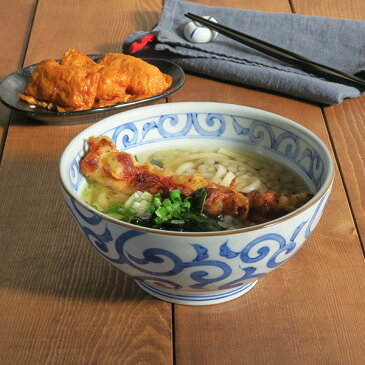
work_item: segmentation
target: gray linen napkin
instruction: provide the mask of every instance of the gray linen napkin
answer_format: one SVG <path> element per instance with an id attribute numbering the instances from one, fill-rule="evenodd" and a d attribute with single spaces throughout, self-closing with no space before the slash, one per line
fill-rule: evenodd
<path id="1" fill-rule="evenodd" d="M 183 33 L 184 25 L 191 20 L 183 16 L 188 12 L 203 16 L 213 16 L 218 22 L 321 63 L 354 75 L 365 70 L 365 22 L 359 21 L 281 13 L 273 13 L 207 6 L 178 0 L 166 0 L 159 23 L 149 32 L 138 31 L 128 36 L 123 45 L 126 54 L 130 45 L 149 33 L 158 37 L 153 45 L 136 52 L 135 56 L 152 55 L 158 57 L 171 56 L 173 61 L 181 66 L 184 70 L 228 81 L 269 90 L 321 104 L 338 104 L 346 98 L 352 98 L 363 95 L 358 89 L 325 80 L 277 60 L 219 34 L 212 42 L 200 44 L 192 43 L 186 40 Z"/>

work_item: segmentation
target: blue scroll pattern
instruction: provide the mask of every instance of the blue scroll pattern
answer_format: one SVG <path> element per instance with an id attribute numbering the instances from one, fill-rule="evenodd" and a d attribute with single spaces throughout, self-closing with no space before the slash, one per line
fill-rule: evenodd
<path id="1" fill-rule="evenodd" d="M 215 138 L 257 146 L 261 149 L 271 151 L 293 163 L 307 175 L 317 189 L 322 185 L 325 173 L 325 165 L 320 155 L 316 152 L 316 148 L 309 145 L 303 137 L 278 126 L 273 125 L 265 121 L 234 115 L 214 113 L 194 113 L 189 112 L 185 113 L 160 115 L 122 124 L 112 130 L 107 131 L 102 134 L 109 135 L 120 150 L 127 150 L 135 146 L 159 142 L 166 139 L 191 138 Z M 78 162 L 84 151 L 79 151 L 75 157 L 69 175 L 71 185 L 77 190 L 83 178 L 78 169 Z"/>
<path id="2" fill-rule="evenodd" d="M 83 153 L 84 152 L 79 152 L 75 157 L 72 162 L 68 172 L 68 177 L 72 187 L 76 190 L 77 192 L 79 188 L 84 179 L 84 178 L 81 174 L 79 168 L 79 162 L 82 157 Z"/>
<path id="3" fill-rule="evenodd" d="M 219 247 L 219 253 L 215 252 L 213 247 L 208 244 L 193 244 L 186 242 L 187 250 L 194 253 L 194 258 L 189 260 L 181 258 L 178 254 L 170 249 L 140 245 L 140 252 L 132 254 L 126 246 L 129 242 L 135 253 L 139 242 L 148 242 L 147 236 L 138 242 L 138 237 L 149 235 L 150 233 L 133 229 L 128 229 L 114 237 L 106 221 L 86 216 L 76 202 L 71 198 L 68 203 L 76 220 L 91 244 L 102 255 L 113 264 L 129 266 L 134 273 L 134 277 L 142 282 L 149 281 L 163 288 L 178 290 L 182 289 L 182 284 L 174 280 L 182 273 L 187 271 L 191 280 L 190 289 L 221 290 L 234 288 L 255 280 L 264 274 L 271 271 L 288 260 L 299 248 L 304 240 L 310 235 L 318 221 L 328 197 L 329 192 L 315 205 L 313 215 L 296 226 L 288 240 L 282 235 L 276 232 L 266 233 L 258 236 L 249 242 L 239 251 L 230 248 L 229 238 L 224 240 Z M 237 278 L 237 265 L 243 274 Z M 302 231 L 302 237 L 298 238 Z M 161 268 L 158 272 L 156 268 Z"/>

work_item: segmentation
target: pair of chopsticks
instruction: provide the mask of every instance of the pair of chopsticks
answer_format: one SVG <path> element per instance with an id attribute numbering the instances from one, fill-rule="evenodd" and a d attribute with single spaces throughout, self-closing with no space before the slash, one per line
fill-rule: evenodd
<path id="1" fill-rule="evenodd" d="M 277 59 L 293 65 L 313 74 L 324 78 L 328 80 L 354 87 L 361 91 L 365 91 L 365 80 L 347 73 L 341 71 L 321 64 L 297 54 L 264 41 L 220 24 L 216 23 L 192 13 L 188 13 L 184 15 L 190 19 L 196 21 L 205 26 L 225 36 Z"/>

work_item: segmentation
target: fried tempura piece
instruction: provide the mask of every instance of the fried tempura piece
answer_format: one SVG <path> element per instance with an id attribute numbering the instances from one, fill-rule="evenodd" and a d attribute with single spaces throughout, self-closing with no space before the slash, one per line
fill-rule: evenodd
<path id="1" fill-rule="evenodd" d="M 250 204 L 248 217 L 252 222 L 261 223 L 269 221 L 282 216 L 291 212 L 305 204 L 313 197 L 313 194 L 305 192 L 296 194 L 281 193 L 279 194 L 272 191 L 269 191 L 265 193 L 260 193 L 257 191 L 252 191 L 249 193 L 245 193 L 245 196 L 249 198 Z"/>
<path id="2" fill-rule="evenodd" d="M 191 176 L 179 175 L 150 163 L 139 164 L 129 153 L 123 152 L 118 152 L 111 139 L 107 137 L 101 137 L 95 138 L 91 137 L 89 140 L 89 151 L 85 157 L 80 161 L 80 167 L 83 174 L 88 177 L 108 187 L 117 192 L 121 192 L 127 194 L 131 194 L 137 191 L 147 191 L 153 194 L 160 193 L 166 197 L 171 190 L 180 189 L 183 196 L 191 196 L 195 190 L 202 188 L 207 188 L 207 197 L 204 210 L 209 214 L 213 215 L 226 214 L 243 219 L 247 216 L 249 203 L 248 199 L 241 193 L 232 189 L 219 186 L 204 178 L 199 174 L 195 174 Z"/>
<path id="3" fill-rule="evenodd" d="M 62 65 L 74 67 L 80 67 L 85 68 L 91 72 L 98 73 L 100 76 L 96 96 L 96 102 L 97 106 L 113 105 L 120 102 L 124 102 L 130 99 L 130 95 L 126 95 L 126 88 L 128 85 L 129 75 L 125 72 L 123 72 L 115 68 L 101 65 L 95 62 L 90 58 L 79 51 L 74 49 L 69 49 L 64 54 L 60 62 Z"/>
<path id="4" fill-rule="evenodd" d="M 80 67 L 68 67 L 61 65 L 53 60 L 49 59 L 44 61 L 33 71 L 27 84 L 24 93 L 19 95 L 21 99 L 30 103 L 49 108 L 57 107 L 58 111 L 81 110 L 89 109 L 93 106 L 97 91 L 98 83 L 100 78 L 99 74 Z"/>
<path id="5" fill-rule="evenodd" d="M 90 137 L 88 141 L 89 146 L 89 150 L 87 154 L 80 162 L 80 168 L 84 175 L 108 187 L 117 192 L 121 192 L 127 194 L 131 194 L 137 191 L 148 191 L 152 193 L 163 192 L 176 189 L 181 189 L 185 191 L 183 195 L 190 196 L 194 190 L 204 187 L 215 185 L 198 174 L 193 176 L 177 175 L 166 169 L 161 168 L 156 165 L 149 163 L 140 164 L 128 153 L 118 151 L 110 138 L 103 136 L 98 138 Z"/>
<path id="6" fill-rule="evenodd" d="M 99 64 L 109 66 L 117 69 L 129 75 L 129 80 L 127 90 L 128 93 L 134 95 L 134 98 L 142 98 L 162 93 L 171 87 L 172 79 L 169 75 L 164 74 L 155 66 L 135 57 L 118 53 L 108 53 L 98 61 Z"/>
<path id="7" fill-rule="evenodd" d="M 245 194 L 238 191 L 232 185 L 229 188 L 215 184 L 204 178 L 198 173 L 190 176 L 175 174 L 171 171 L 159 167 L 150 163 L 139 164 L 130 154 L 118 151 L 110 138 L 103 136 L 89 139 L 89 150 L 85 157 L 80 161 L 80 169 L 85 176 L 112 189 L 117 192 L 132 194 L 137 191 L 147 191 L 153 194 L 158 193 L 167 196 L 170 190 L 180 189 L 183 196 L 191 196 L 196 189 L 206 188 L 207 196 L 204 206 L 204 210 L 208 215 L 216 216 L 223 214 L 238 218 L 244 221 L 249 216 L 250 220 L 261 223 L 276 218 L 292 211 L 307 202 L 313 196 L 307 193 L 294 195 L 288 194 L 277 194 L 273 192 L 269 192 L 262 194 L 255 192 Z"/>

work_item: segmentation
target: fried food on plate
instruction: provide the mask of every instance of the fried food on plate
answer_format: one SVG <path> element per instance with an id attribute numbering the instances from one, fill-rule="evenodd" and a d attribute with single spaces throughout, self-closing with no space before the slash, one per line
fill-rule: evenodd
<path id="1" fill-rule="evenodd" d="M 58 111 L 74 111 L 85 110 L 134 100 L 138 100 L 157 95 L 171 88 L 172 78 L 168 75 L 164 74 L 156 67 L 136 57 L 115 53 L 106 54 L 99 62 L 95 62 L 90 58 L 79 51 L 74 49 L 69 49 L 64 54 L 60 63 L 50 59 L 41 62 L 32 73 L 26 86 L 23 94 L 19 94 L 19 98 L 31 104 Z"/>
<path id="2" fill-rule="evenodd" d="M 125 93 L 128 85 L 129 75 L 125 72 L 118 70 L 117 68 L 101 65 L 95 62 L 90 58 L 83 54 L 78 50 L 70 49 L 65 52 L 61 60 L 60 64 L 70 67 L 78 67 L 87 69 L 90 73 L 98 73 L 100 76 L 96 96 L 98 106 L 113 105 L 119 102 L 124 102 L 129 100 L 131 96 Z"/>
<path id="3" fill-rule="evenodd" d="M 26 102 L 49 109 L 57 108 L 58 111 L 83 110 L 89 109 L 93 107 L 95 101 L 100 75 L 97 73 L 91 73 L 86 68 L 74 67 L 67 67 L 60 64 L 53 60 L 49 59 L 42 62 L 32 73 L 26 86 L 24 94 L 20 94 L 19 97 Z"/>
<path id="4" fill-rule="evenodd" d="M 126 90 L 133 95 L 142 96 L 155 95 L 166 91 L 171 85 L 172 80 L 171 76 L 161 73 L 159 69 L 156 66 L 149 64 L 142 60 L 135 57 L 118 53 L 108 53 L 98 61 L 98 63 L 115 68 L 129 75 L 129 82 Z"/>

